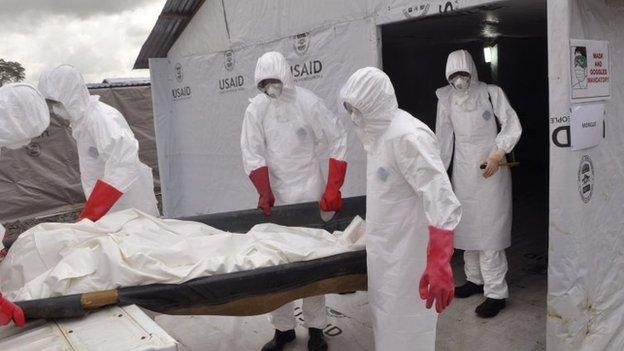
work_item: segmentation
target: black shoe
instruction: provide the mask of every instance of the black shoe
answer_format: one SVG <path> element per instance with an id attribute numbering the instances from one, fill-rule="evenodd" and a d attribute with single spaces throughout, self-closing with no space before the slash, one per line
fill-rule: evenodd
<path id="1" fill-rule="evenodd" d="M 506 307 L 506 299 L 498 299 L 486 298 L 486 300 L 478 306 L 475 311 L 479 317 L 484 318 L 491 318 L 497 315 L 500 311 Z"/>
<path id="2" fill-rule="evenodd" d="M 455 288 L 454 296 L 457 298 L 466 298 L 473 295 L 483 293 L 484 286 L 482 285 L 478 285 L 469 281 L 467 281 L 464 285 Z"/>
<path id="3" fill-rule="evenodd" d="M 328 346 L 323 334 L 323 330 L 315 328 L 309 328 L 308 351 L 324 351 L 328 350 Z"/>
<path id="4" fill-rule="evenodd" d="M 262 349 L 262 351 L 282 351 L 285 345 L 295 340 L 296 339 L 296 335 L 294 330 L 290 330 L 282 332 L 283 331 L 276 330 L 273 339 L 268 342 Z"/>

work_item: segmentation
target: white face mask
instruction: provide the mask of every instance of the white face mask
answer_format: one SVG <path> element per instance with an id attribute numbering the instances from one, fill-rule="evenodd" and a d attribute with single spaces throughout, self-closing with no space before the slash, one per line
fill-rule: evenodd
<path id="1" fill-rule="evenodd" d="M 471 82 L 471 78 L 459 75 L 452 79 L 451 83 L 454 88 L 460 91 L 464 91 L 468 90 L 469 87 Z"/>
<path id="2" fill-rule="evenodd" d="M 47 102 L 49 109 L 49 111 L 53 114 L 66 120 L 70 120 L 70 118 L 69 114 L 63 104 L 59 102 L 48 100 L 45 101 Z"/>
<path id="3" fill-rule="evenodd" d="M 362 114 L 359 110 L 355 109 L 351 112 L 350 116 L 352 121 L 357 127 L 362 128 L 363 126 L 364 119 Z"/>
<path id="4" fill-rule="evenodd" d="M 264 90 L 265 94 L 271 98 L 276 99 L 277 99 L 281 96 L 283 89 L 283 84 L 281 83 L 270 83 L 265 86 Z"/>
<path id="5" fill-rule="evenodd" d="M 361 112 L 349 104 L 345 102 L 344 105 L 345 108 L 349 114 L 350 118 L 355 125 L 355 126 L 360 128 L 363 127 L 363 116 Z"/>

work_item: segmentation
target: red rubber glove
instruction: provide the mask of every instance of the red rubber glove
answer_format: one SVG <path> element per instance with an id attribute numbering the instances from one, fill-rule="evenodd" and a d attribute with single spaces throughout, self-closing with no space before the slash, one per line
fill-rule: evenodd
<path id="1" fill-rule="evenodd" d="M 260 208 L 266 216 L 270 216 L 273 207 L 275 202 L 275 199 L 271 189 L 269 178 L 269 171 L 267 166 L 258 168 L 250 173 L 249 177 L 254 185 L 259 195 L 258 208 Z"/>
<path id="2" fill-rule="evenodd" d="M 431 308 L 435 300 L 437 313 L 441 313 L 445 308 L 449 306 L 454 296 L 454 280 L 450 262 L 453 252 L 453 231 L 441 229 L 430 226 L 429 229 L 430 237 L 427 249 L 427 263 L 425 271 L 420 281 L 419 288 L 421 298 L 426 301 L 426 308 Z"/>
<path id="3" fill-rule="evenodd" d="M 329 162 L 328 179 L 326 188 L 320 202 L 320 209 L 327 212 L 334 211 L 340 211 L 342 207 L 342 198 L 340 190 L 344 182 L 347 168 L 347 163 L 330 157 Z"/>
<path id="4" fill-rule="evenodd" d="M 79 217 L 78 221 L 87 218 L 95 222 L 105 215 L 113 206 L 123 194 L 119 190 L 103 181 L 98 180 L 82 212 Z"/>
<path id="5" fill-rule="evenodd" d="M 6 299 L 0 294 L 0 326 L 6 325 L 12 321 L 19 327 L 25 326 L 25 317 L 22 309 L 18 306 Z"/>

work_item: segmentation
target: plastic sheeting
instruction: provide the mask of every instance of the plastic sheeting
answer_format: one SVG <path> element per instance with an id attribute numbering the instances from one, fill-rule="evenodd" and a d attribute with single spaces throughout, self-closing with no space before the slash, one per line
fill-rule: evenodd
<path id="1" fill-rule="evenodd" d="M 31 146 L 14 150 L 4 149 L 0 158 L 0 197 L 2 201 L 0 208 L 0 222 L 7 222 L 21 219 L 54 215 L 71 211 L 78 207 L 85 201 L 81 184 L 76 146 L 67 122 L 53 115 L 50 122 L 50 127 L 40 136 L 32 140 Z M 114 107 L 122 113 L 130 125 L 140 145 L 140 159 L 154 170 L 155 186 L 159 186 L 158 168 L 151 102 L 151 90 L 149 86 L 93 90 L 92 94 L 101 95 L 101 101 Z"/>
<path id="2" fill-rule="evenodd" d="M 24 233 L 13 245 L 6 259 L 0 263 L 0 276 L 2 280 L 2 293 L 12 300 L 19 301 L 105 290 L 114 288 L 153 284 L 177 284 L 201 277 L 243 271 L 301 261 L 307 261 L 363 249 L 364 221 L 357 217 L 344 232 L 329 233 L 319 229 L 284 227 L 268 223 L 255 226 L 246 235 L 224 232 L 200 223 L 158 219 L 134 210 L 127 210 L 108 215 L 95 223 L 85 220 L 75 224 L 46 223 L 37 226 Z"/>
<path id="3" fill-rule="evenodd" d="M 621 286 L 624 278 L 624 194 L 621 190 L 624 183 L 624 164 L 621 157 L 624 146 L 624 81 L 624 63 L 621 59 L 624 55 L 624 21 L 624 7 L 608 6 L 604 0 L 569 0 L 548 3 L 549 38 L 551 133 L 561 138 L 569 126 L 570 96 L 570 39 L 610 40 L 612 100 L 606 102 L 606 137 L 598 147 L 574 152 L 560 143 L 551 142 L 550 231 L 548 314 L 548 350 L 624 350 L 624 291 Z"/>
<path id="4" fill-rule="evenodd" d="M 371 21 L 360 21 L 317 29 L 300 38 L 290 37 L 265 44 L 223 53 L 193 56 L 171 60 L 151 60 L 152 87 L 155 111 L 155 118 L 165 217 L 180 217 L 252 208 L 257 205 L 257 194 L 243 169 L 240 142 L 243 117 L 250 98 L 258 93 L 253 78 L 257 59 L 267 51 L 278 51 L 284 54 L 291 64 L 295 84 L 311 90 L 324 100 L 328 108 L 340 118 L 346 127 L 352 125 L 338 97 L 339 89 L 357 68 L 376 64 L 376 33 Z M 363 150 L 354 133 L 350 130 L 347 155 L 349 166 L 343 192 L 344 196 L 362 195 L 365 190 L 365 159 Z M 321 150 L 321 165 L 326 166 L 326 150 Z"/>
<path id="5" fill-rule="evenodd" d="M 277 0 L 207 0 L 194 16 L 185 30 L 171 48 L 168 55 L 170 59 L 242 48 L 272 41 L 315 30 L 319 28 L 337 24 L 371 18 L 379 24 L 395 22 L 460 10 L 474 6 L 495 2 L 495 0 L 345 0 L 338 1 L 332 0 L 299 1 Z"/>

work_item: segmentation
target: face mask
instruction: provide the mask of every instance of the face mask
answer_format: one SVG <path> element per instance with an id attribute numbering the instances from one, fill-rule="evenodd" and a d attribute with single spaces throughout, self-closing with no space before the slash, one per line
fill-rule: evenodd
<path id="1" fill-rule="evenodd" d="M 456 76 L 458 77 L 453 78 L 451 82 L 454 88 L 460 91 L 465 91 L 469 88 L 471 80 L 470 77 L 460 76 Z"/>
<path id="2" fill-rule="evenodd" d="M 49 109 L 49 111 L 53 114 L 66 120 L 70 120 L 70 118 L 69 114 L 62 103 L 54 101 L 48 100 L 45 101 L 47 102 Z"/>
<path id="3" fill-rule="evenodd" d="M 363 116 L 361 112 L 356 109 L 353 109 L 350 115 L 352 121 L 355 125 L 355 126 L 360 128 L 363 127 Z"/>
<path id="4" fill-rule="evenodd" d="M 277 99 L 281 96 L 283 88 L 283 85 L 280 83 L 269 83 L 265 88 L 265 94 L 271 98 L 276 99 Z"/>
<path id="5" fill-rule="evenodd" d="M 363 125 L 363 117 L 360 111 L 353 107 L 348 103 L 345 102 L 344 105 L 345 108 L 349 114 L 351 120 L 354 124 L 356 127 L 360 127 L 360 129 Z"/>

